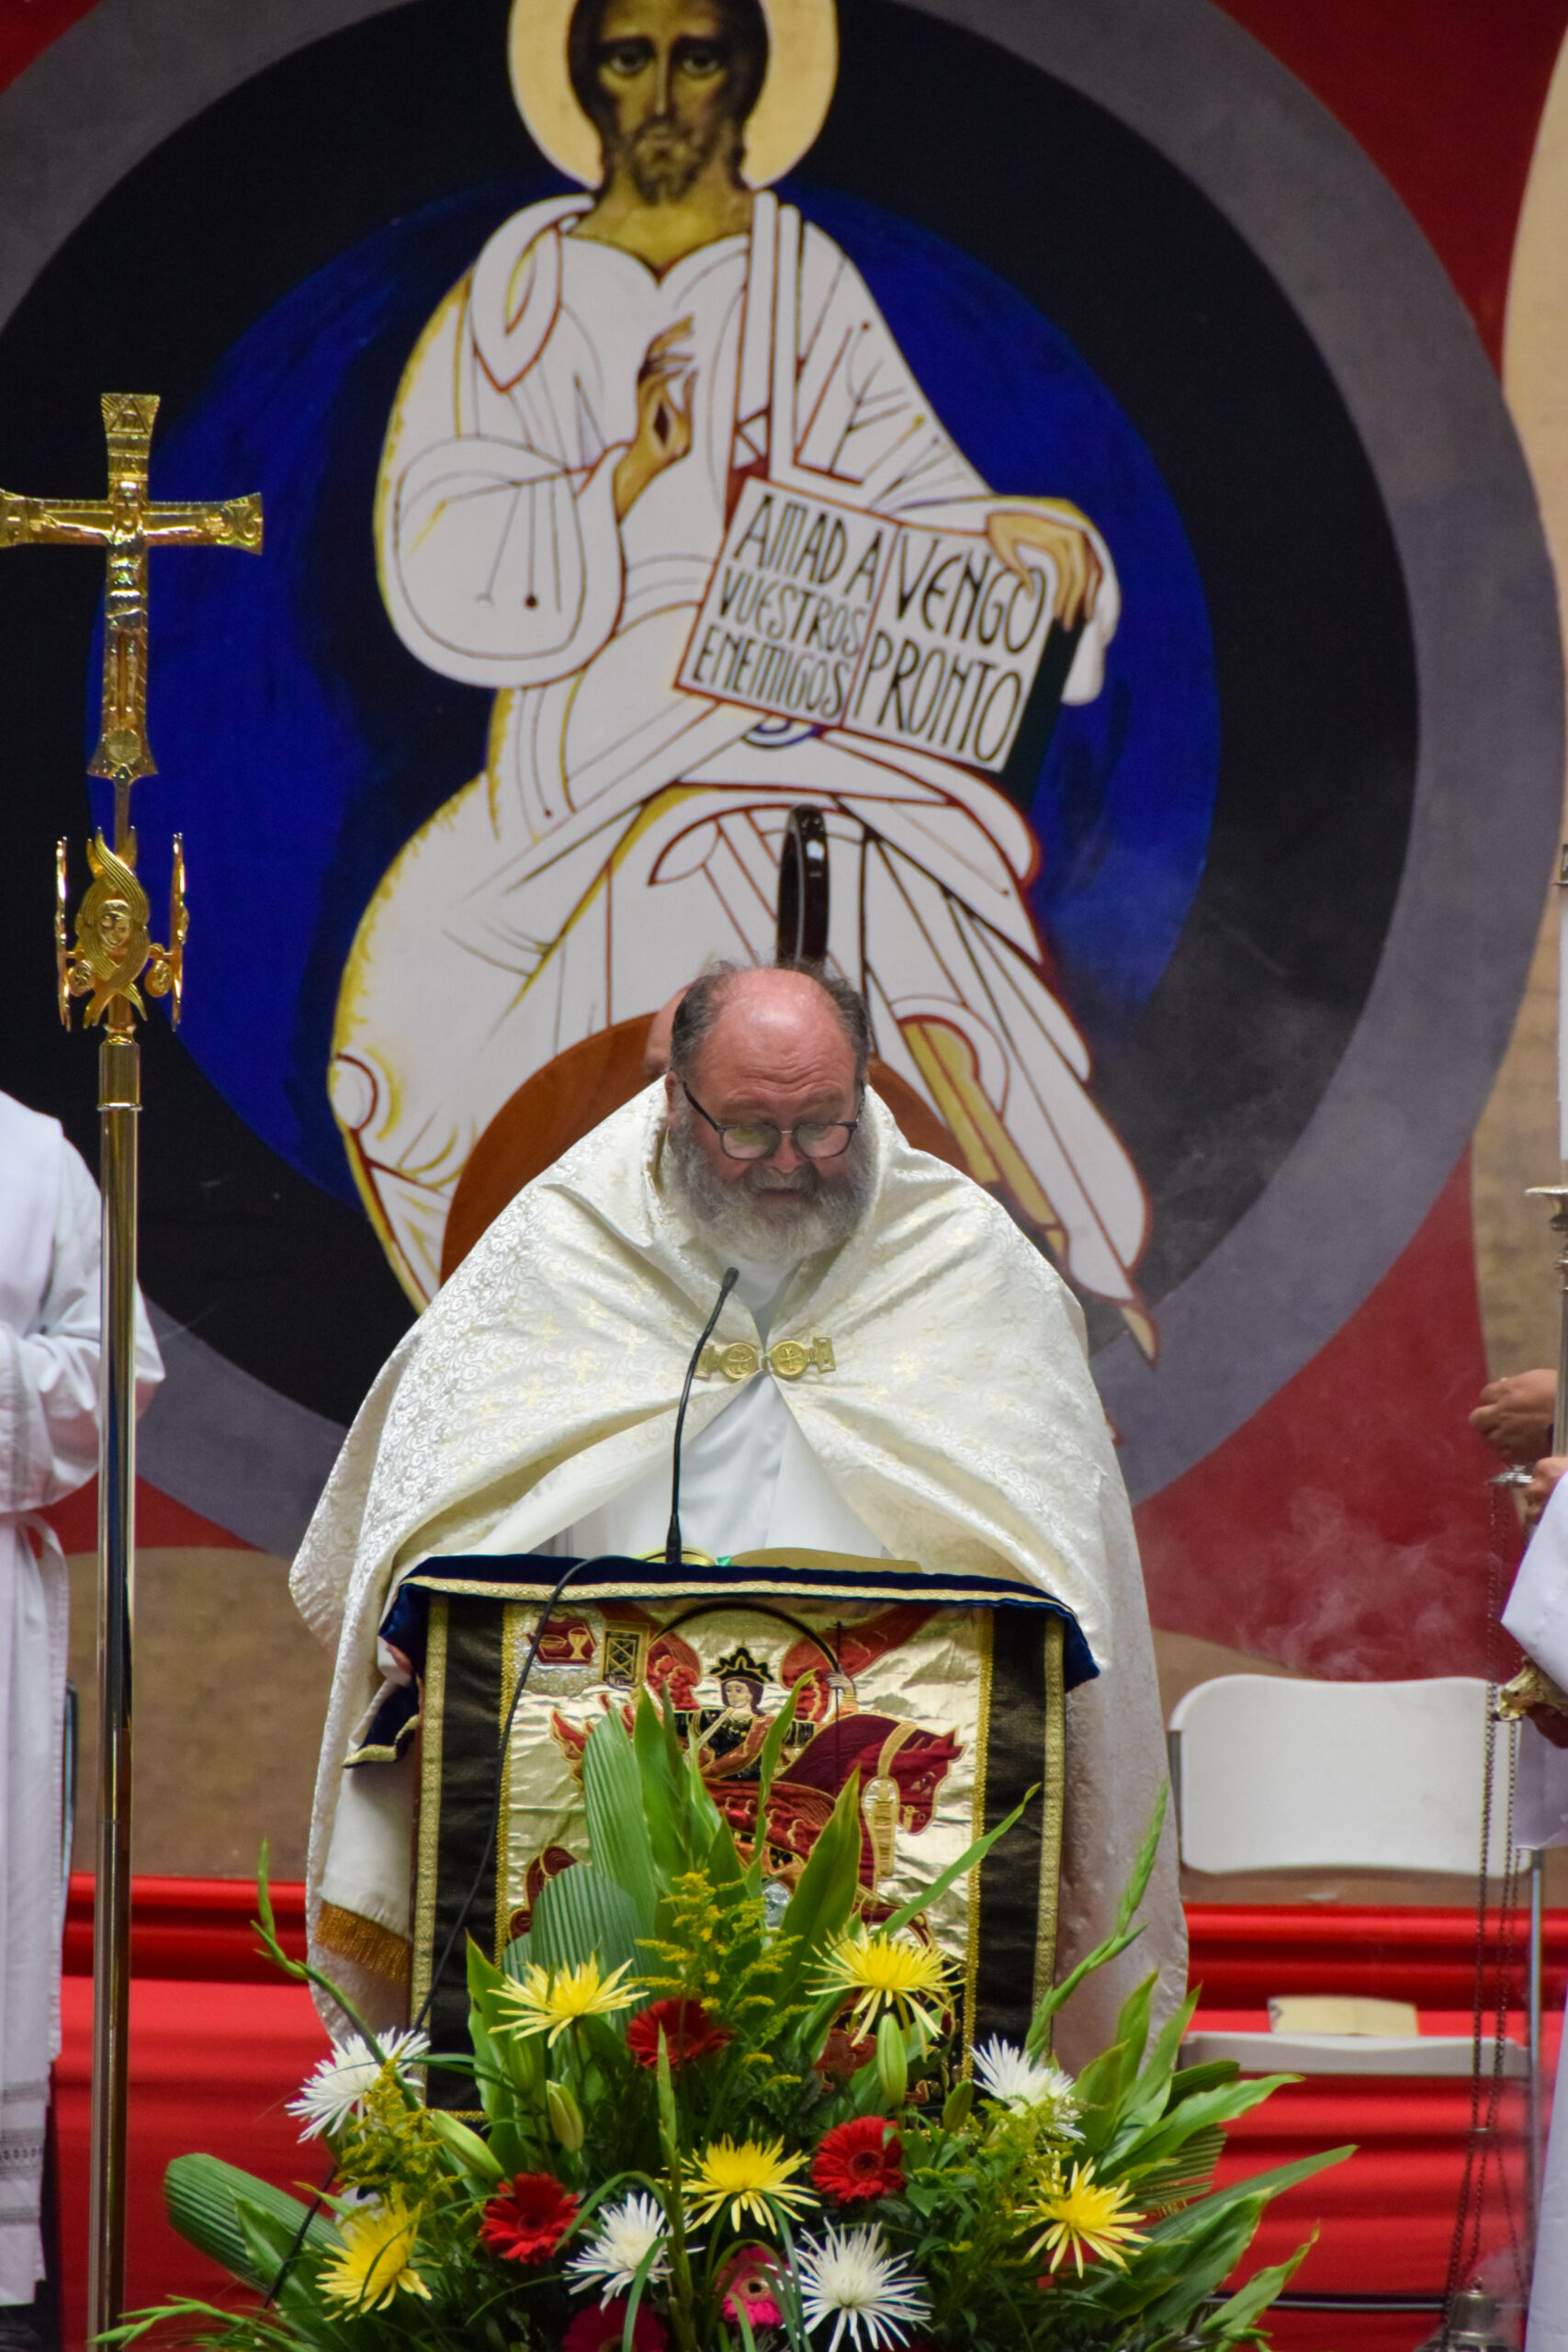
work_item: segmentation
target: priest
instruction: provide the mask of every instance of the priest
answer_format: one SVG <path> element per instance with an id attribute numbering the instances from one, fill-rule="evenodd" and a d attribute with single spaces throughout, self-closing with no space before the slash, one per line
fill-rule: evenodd
<path id="1" fill-rule="evenodd" d="M 87 1482 L 97 1466 L 100 1201 L 91 1175 L 55 1122 L 0 1092 L 0 2346 L 21 2349 L 39 2340 L 28 2312 L 44 2272 L 39 2215 L 49 2070 L 59 2046 L 59 1985 L 63 1891 L 61 1838 L 69 1602 L 66 1560 L 42 1511 Z M 164 1374 L 155 1341 L 139 1301 L 135 1362 L 137 1408 L 144 1408 Z"/>
<path id="2" fill-rule="evenodd" d="M 716 1559 L 765 1545 L 913 1561 L 932 1573 L 996 1576 L 1045 1590 L 1074 1620 L 1098 1671 L 1069 1695 L 1060 1968 L 1104 1934 L 1166 1773 L 1152 1643 L 1126 1497 L 1087 1363 L 1077 1302 L 1035 1247 L 978 1184 L 908 1146 L 864 1079 L 872 1044 L 864 1001 L 845 985 L 797 970 L 716 967 L 688 989 L 674 1018 L 669 1071 L 525 1189 L 470 1254 L 389 1363 L 351 1431 L 295 1564 L 292 1590 L 310 1623 L 338 1653 L 311 1837 L 310 1918 L 316 1958 L 378 2022 L 395 2023 L 407 1996 L 412 1762 L 344 1766 L 357 1733 L 407 1663 L 379 1637 L 397 1584 L 423 1559 L 457 1554 L 660 1554 L 668 1515 L 671 1444 L 681 1381 L 728 1267 L 739 1276 L 714 1332 L 717 1348 L 832 1339 L 829 1364 L 784 1387 L 763 1361 L 750 1380 L 703 1382 L 688 1418 L 681 1496 L 684 1542 Z M 1173 1836 L 1168 1828 L 1138 1946 L 1076 2000 L 1065 2021 L 1064 2052 L 1082 2058 L 1103 2039 L 1134 1975 L 1159 1967 L 1168 2001 L 1182 1989 L 1185 1958 Z"/>

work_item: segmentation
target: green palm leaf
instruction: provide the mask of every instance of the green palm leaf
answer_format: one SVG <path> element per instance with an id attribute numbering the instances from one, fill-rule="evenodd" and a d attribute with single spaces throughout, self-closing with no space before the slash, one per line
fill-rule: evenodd
<path id="1" fill-rule="evenodd" d="M 635 1963 L 638 1919 L 633 1898 L 617 1881 L 589 1861 L 563 1870 L 547 1882 L 533 1909 L 529 1951 L 530 1961 L 551 1970 L 574 1967 L 595 1956 L 604 1975 L 624 1962 Z"/>
<path id="2" fill-rule="evenodd" d="M 1206 2193 L 1213 2184 L 1213 2174 L 1224 2144 L 1224 2132 L 1219 2125 L 1199 2128 L 1176 2156 L 1144 2170 L 1134 2167 L 1122 2173 L 1134 2191 L 1135 2199 L 1145 2210 L 1156 2214 L 1173 2211 Z"/>
<path id="3" fill-rule="evenodd" d="M 652 1786 L 646 1766 L 640 1771 L 641 1749 L 636 1754 L 618 1716 L 611 1713 L 601 1719 L 590 1736 L 583 1755 L 583 1784 L 592 1856 L 595 1867 L 624 1890 L 633 1908 L 637 1935 L 653 1933 L 658 1894 L 653 1855 L 657 1821 L 672 1836 L 674 1827 L 669 1817 L 671 1799 L 664 1790 Z M 637 1724 L 640 1736 L 642 1717 L 640 1709 Z"/>
<path id="4" fill-rule="evenodd" d="M 186 2241 L 238 2278 L 265 2291 L 271 2279 L 257 2276 L 237 2211 L 240 2199 L 252 2210 L 270 2214 L 286 2228 L 290 2243 L 307 2219 L 308 2207 L 299 2199 L 209 2154 L 193 2154 L 175 2158 L 167 2167 L 164 2185 L 165 2210 L 172 2226 Z M 310 2219 L 304 2244 L 322 2253 L 333 2251 L 337 2241 L 328 2215 Z"/>

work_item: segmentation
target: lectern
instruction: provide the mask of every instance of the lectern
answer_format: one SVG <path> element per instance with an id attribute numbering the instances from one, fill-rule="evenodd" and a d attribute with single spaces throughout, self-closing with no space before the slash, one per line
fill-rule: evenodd
<path id="1" fill-rule="evenodd" d="M 422 1670 L 367 1731 L 360 1754 L 368 1764 L 418 1746 L 412 2008 L 429 2003 L 428 2027 L 437 2052 L 466 2049 L 468 1998 L 460 1935 L 432 1994 L 432 1981 L 467 1903 L 465 1928 L 495 1961 L 528 1925 L 542 1885 L 587 1855 L 581 1758 L 591 1728 L 607 1709 L 630 1711 L 641 1688 L 668 1698 L 682 1743 L 743 1846 L 765 1840 L 765 1878 L 779 1913 L 842 1788 L 858 1773 L 863 1917 L 872 1924 L 917 1895 L 1034 1788 L 1039 1795 L 978 1871 L 935 1897 L 920 1924 L 957 1968 L 964 2043 L 995 2031 L 1021 2041 L 1037 1999 L 1054 1979 L 1063 1805 L 1064 1691 L 1095 1669 L 1071 1615 L 1035 1589 L 982 1576 L 932 1576 L 913 1563 L 792 1551 L 667 1567 L 630 1557 L 587 1563 L 554 1604 L 502 1755 L 501 1739 L 530 1643 L 568 1563 L 556 1555 L 434 1557 L 405 1578 L 386 1632 Z M 759 1757 L 771 1720 L 794 1691 L 795 1711 L 759 1824 Z M 433 2100 L 471 2104 L 472 2081 L 432 2069 Z"/>

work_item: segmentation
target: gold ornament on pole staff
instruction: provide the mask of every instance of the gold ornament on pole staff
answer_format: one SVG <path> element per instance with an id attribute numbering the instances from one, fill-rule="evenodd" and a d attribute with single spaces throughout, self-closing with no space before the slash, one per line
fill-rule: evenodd
<path id="1" fill-rule="evenodd" d="M 140 1048 L 134 1030 L 147 994 L 167 998 L 173 1021 L 180 1017 L 186 928 L 183 839 L 175 836 L 167 946 L 151 939 L 149 899 L 136 874 L 137 842 L 130 822 L 130 787 L 156 769 L 146 736 L 149 555 L 161 547 L 231 547 L 261 551 L 261 501 L 153 503 L 147 476 L 157 396 L 106 394 L 101 403 L 108 456 L 107 494 L 100 501 L 55 501 L 0 492 L 0 548 L 58 544 L 102 548 L 107 560 L 101 725 L 88 772 L 115 786 L 113 844 L 98 831 L 86 846 L 92 879 L 74 919 L 74 946 L 69 944 L 66 842 L 57 843 L 54 928 L 58 1010 L 69 1028 L 72 1000 L 85 998 L 85 1024 L 100 1028 L 99 1096 L 102 1244 L 98 1535 L 99 1777 L 96 1853 L 91 2193 L 88 2292 L 90 2336 L 118 2325 L 124 2303 L 130 1961 L 135 1442 L 134 1385 Z"/>

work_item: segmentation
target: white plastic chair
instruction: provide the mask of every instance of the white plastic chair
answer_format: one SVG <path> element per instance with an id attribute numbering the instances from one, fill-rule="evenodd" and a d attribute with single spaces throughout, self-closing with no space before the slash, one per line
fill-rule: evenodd
<path id="1" fill-rule="evenodd" d="M 1171 1770 L 1182 1858 L 1190 1868 L 1215 1874 L 1298 1868 L 1456 1873 L 1475 1880 L 1480 1865 L 1487 1685 L 1477 1679 L 1451 1677 L 1401 1682 L 1329 1682 L 1241 1674 L 1200 1683 L 1179 1702 L 1170 1718 Z M 1473 2062 L 1471 2036 L 1379 2036 L 1202 2030 L 1190 2035 L 1183 2048 L 1188 2064 L 1233 2058 L 1246 2072 L 1467 2076 Z M 1527 2077 L 1529 2053 L 1510 2038 L 1504 2044 L 1504 2073 Z"/>

